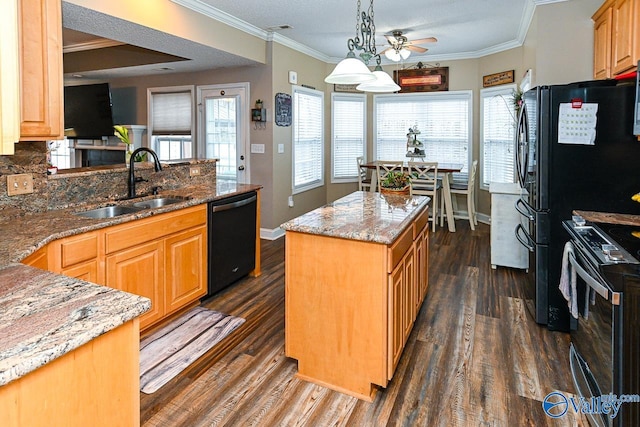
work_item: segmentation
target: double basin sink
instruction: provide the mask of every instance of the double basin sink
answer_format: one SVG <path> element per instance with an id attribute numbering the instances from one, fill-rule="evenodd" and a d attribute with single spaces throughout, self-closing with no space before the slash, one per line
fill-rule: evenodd
<path id="1" fill-rule="evenodd" d="M 154 198 L 140 201 L 128 204 L 108 206 L 75 213 L 76 215 L 96 219 L 112 218 L 117 216 L 136 213 L 142 210 L 157 208 L 181 202 L 189 199 L 176 197 L 156 197 Z"/>

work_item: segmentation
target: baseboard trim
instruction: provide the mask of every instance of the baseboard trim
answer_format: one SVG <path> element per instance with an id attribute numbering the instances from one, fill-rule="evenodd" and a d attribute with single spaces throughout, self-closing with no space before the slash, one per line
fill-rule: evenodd
<path id="1" fill-rule="evenodd" d="M 273 229 L 260 228 L 260 237 L 261 239 L 270 240 L 276 240 L 284 236 L 285 235 L 285 231 L 279 227 Z"/>

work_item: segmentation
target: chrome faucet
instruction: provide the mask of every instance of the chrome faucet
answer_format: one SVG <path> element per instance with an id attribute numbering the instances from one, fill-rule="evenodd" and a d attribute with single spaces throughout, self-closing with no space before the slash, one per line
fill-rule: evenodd
<path id="1" fill-rule="evenodd" d="M 155 172 L 158 172 L 162 170 L 162 168 L 156 153 L 153 150 L 146 147 L 140 147 L 133 151 L 130 158 L 129 168 L 128 187 L 128 198 L 135 198 L 136 196 L 135 184 L 137 179 L 135 178 L 134 171 L 135 158 L 138 153 L 144 151 L 150 153 L 154 160 L 154 164 Z M 141 177 L 139 180 L 142 181 Z"/>

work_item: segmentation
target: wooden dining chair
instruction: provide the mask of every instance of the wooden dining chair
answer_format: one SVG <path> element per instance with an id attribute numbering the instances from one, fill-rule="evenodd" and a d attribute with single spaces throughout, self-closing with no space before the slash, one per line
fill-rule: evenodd
<path id="1" fill-rule="evenodd" d="M 372 181 L 370 178 L 367 178 L 367 168 L 363 167 L 364 161 L 364 156 L 359 156 L 355 159 L 357 160 L 358 182 L 358 191 L 371 191 Z"/>
<path id="2" fill-rule="evenodd" d="M 385 178 L 388 173 L 392 171 L 396 171 L 403 172 L 404 168 L 403 161 L 385 161 L 379 160 L 375 162 L 376 166 L 376 176 L 377 180 L 376 181 L 377 189 L 381 188 L 380 187 L 380 182 Z M 373 190 L 376 191 L 376 189 Z"/>
<path id="3" fill-rule="evenodd" d="M 477 172 L 477 168 L 478 160 L 473 160 L 471 169 L 467 183 L 451 183 L 450 188 L 450 192 L 452 196 L 457 195 L 464 195 L 467 200 L 467 216 L 454 215 L 454 218 L 469 219 L 471 230 L 475 230 L 475 225 L 477 225 L 477 213 L 475 203 L 475 184 Z"/>
<path id="4" fill-rule="evenodd" d="M 431 211 L 432 229 L 434 232 L 438 218 L 438 198 L 441 197 L 442 184 L 438 179 L 438 162 L 415 162 L 411 161 L 408 167 L 411 179 L 410 186 L 410 195 L 425 195 L 431 197 Z"/>

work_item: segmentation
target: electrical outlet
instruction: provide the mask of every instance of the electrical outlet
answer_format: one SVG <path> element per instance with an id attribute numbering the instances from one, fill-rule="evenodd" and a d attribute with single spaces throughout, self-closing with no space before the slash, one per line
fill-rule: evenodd
<path id="1" fill-rule="evenodd" d="M 32 174 L 17 174 L 13 175 L 7 175 L 7 192 L 8 196 L 12 196 L 22 194 L 26 194 L 33 193 L 33 178 Z"/>
<path id="2" fill-rule="evenodd" d="M 190 177 L 199 176 L 201 175 L 201 170 L 199 166 L 191 166 L 189 171 L 190 173 Z"/>

